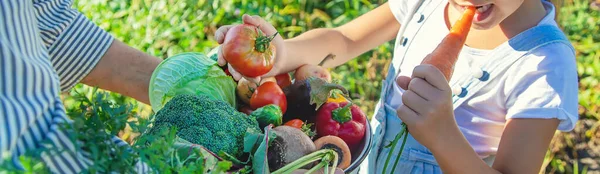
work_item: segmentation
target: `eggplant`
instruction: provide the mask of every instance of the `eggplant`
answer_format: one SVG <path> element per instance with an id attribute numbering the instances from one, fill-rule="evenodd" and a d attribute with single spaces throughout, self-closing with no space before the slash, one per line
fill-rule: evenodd
<path id="1" fill-rule="evenodd" d="M 342 86 L 337 84 L 328 82 L 322 79 L 314 77 L 310 77 L 300 81 L 296 81 L 291 85 L 283 89 L 285 95 L 287 100 L 287 110 L 283 117 L 283 121 L 284 123 L 293 119 L 300 119 L 306 122 L 311 123 L 315 123 L 316 112 L 321 105 L 326 102 L 330 95 L 332 90 L 336 89 L 341 91 L 347 98 L 349 91 Z"/>

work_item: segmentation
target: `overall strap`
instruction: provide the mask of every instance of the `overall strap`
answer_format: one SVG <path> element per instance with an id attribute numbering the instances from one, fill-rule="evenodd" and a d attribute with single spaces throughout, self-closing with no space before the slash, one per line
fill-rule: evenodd
<path id="1" fill-rule="evenodd" d="M 396 56 L 401 54 L 404 56 L 397 56 L 403 60 L 412 41 L 407 41 L 406 36 L 412 37 L 418 33 L 418 31 L 428 19 L 431 14 L 444 2 L 444 0 L 417 0 L 417 2 L 413 4 L 404 18 L 398 33 L 396 37 L 394 46 L 397 47 L 401 46 L 404 48 L 394 48 L 393 54 Z M 394 67 L 393 61 L 388 65 L 389 69 L 387 74 L 386 79 L 385 91 L 390 91 L 394 84 L 395 79 L 401 71 L 399 65 L 398 68 Z M 413 18 L 418 14 L 420 16 L 417 18 Z M 410 32 L 406 33 L 410 27 Z M 416 23 L 412 25 L 411 23 Z M 427 1 L 427 4 L 424 3 Z"/>
<path id="2" fill-rule="evenodd" d="M 455 109 L 471 97 L 487 84 L 494 78 L 499 78 L 497 74 L 501 74 L 505 71 L 520 59 L 532 51 L 543 46 L 554 43 L 563 43 L 569 46 L 574 51 L 573 47 L 563 33 L 556 26 L 550 25 L 543 25 L 534 27 L 523 32 L 501 45 L 489 54 L 491 58 L 482 65 L 479 75 L 468 74 L 457 78 L 454 83 L 450 84 L 453 88 L 453 104 Z"/>

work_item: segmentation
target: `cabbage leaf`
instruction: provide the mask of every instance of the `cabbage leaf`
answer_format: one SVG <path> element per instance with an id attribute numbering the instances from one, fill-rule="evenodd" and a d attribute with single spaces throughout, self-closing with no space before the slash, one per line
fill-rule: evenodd
<path id="1" fill-rule="evenodd" d="M 236 104 L 235 91 L 236 85 L 235 81 L 222 70 L 214 60 L 201 53 L 193 52 L 189 52 L 176 55 L 168 58 L 161 62 L 155 70 L 151 78 L 149 88 L 149 93 L 150 103 L 154 112 L 158 112 L 169 100 L 177 95 L 182 94 L 206 95 L 212 99 L 222 100 L 230 104 L 235 108 Z"/>

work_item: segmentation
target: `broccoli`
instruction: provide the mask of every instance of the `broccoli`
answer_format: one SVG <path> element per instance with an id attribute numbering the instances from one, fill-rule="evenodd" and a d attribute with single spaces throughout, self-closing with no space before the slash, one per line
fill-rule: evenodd
<path id="1" fill-rule="evenodd" d="M 224 152 L 239 159 L 243 155 L 244 137 L 247 131 L 260 132 L 257 120 L 253 117 L 250 117 L 238 111 L 226 102 L 212 99 L 206 96 L 201 95 L 197 96 L 191 95 L 178 95 L 173 98 L 160 110 L 156 113 L 152 127 L 148 130 L 148 134 L 156 134 L 165 129 L 169 129 L 174 126 L 176 127 L 176 135 L 192 143 L 201 145 L 213 152 L 218 153 Z"/>

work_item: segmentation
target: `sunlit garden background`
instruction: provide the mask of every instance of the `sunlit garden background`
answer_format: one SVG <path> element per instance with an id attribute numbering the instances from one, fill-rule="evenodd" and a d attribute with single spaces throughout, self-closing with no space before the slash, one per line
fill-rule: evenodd
<path id="1" fill-rule="evenodd" d="M 214 32 L 219 26 L 241 22 L 241 14 L 260 15 L 273 24 L 285 38 L 293 37 L 311 29 L 322 27 L 335 27 L 341 25 L 387 1 L 380 0 L 210 0 L 77 0 L 74 6 L 96 23 L 119 39 L 132 46 L 157 57 L 164 58 L 183 52 L 206 52 L 218 45 L 213 38 Z M 554 140 L 548 151 L 542 173 L 600 173 L 600 86 L 600 2 L 577 0 L 565 0 L 560 13 L 560 24 L 577 50 L 577 58 L 580 81 L 580 121 L 574 131 L 565 133 L 557 132 Z M 364 54 L 342 66 L 332 69 L 332 77 L 351 91 L 354 102 L 370 115 L 379 96 L 381 80 L 385 78 L 386 66 L 390 61 L 393 44 L 390 42 Z M 147 116 L 151 114 L 148 106 L 117 94 L 111 94 L 110 99 L 118 104 L 125 105 L 133 105 L 133 114 Z M 91 87 L 79 85 L 72 92 L 63 94 L 66 108 L 78 107 L 79 101 L 71 96 L 77 91 L 92 91 Z M 128 140 L 135 136 L 123 130 L 120 136 Z"/>

